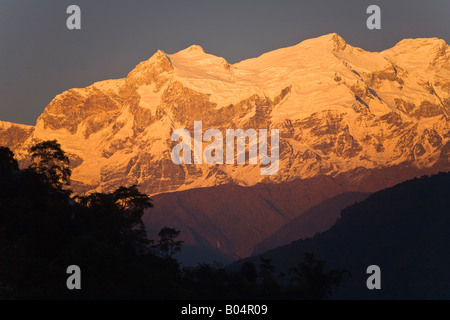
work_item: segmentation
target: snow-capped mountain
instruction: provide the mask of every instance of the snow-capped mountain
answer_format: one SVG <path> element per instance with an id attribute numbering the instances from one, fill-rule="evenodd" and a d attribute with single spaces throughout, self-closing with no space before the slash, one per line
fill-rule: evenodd
<path id="1" fill-rule="evenodd" d="M 0 144 L 9 146 L 21 160 L 25 160 L 27 147 L 39 140 L 57 139 L 71 158 L 73 169 L 73 189 L 79 193 L 95 190 L 109 191 L 121 185 L 139 184 L 141 191 L 152 194 L 232 183 L 248 187 L 259 182 L 281 182 L 313 177 L 322 174 L 332 176 L 361 167 L 369 169 L 406 165 L 422 168 L 449 168 L 450 138 L 450 50 L 445 41 L 435 38 L 403 40 L 392 48 L 381 52 L 368 52 L 350 45 L 336 34 L 329 34 L 231 65 L 223 58 L 206 53 L 201 47 L 195 45 L 174 54 L 158 51 L 150 59 L 139 64 L 123 79 L 98 82 L 86 88 L 69 90 L 55 97 L 32 127 L 0 122 Z M 194 121 L 203 121 L 203 130 L 217 128 L 223 132 L 227 129 L 280 129 L 280 155 L 279 172 L 270 176 L 261 175 L 259 165 L 249 164 L 240 165 L 174 164 L 171 159 L 172 146 L 171 133 L 180 127 L 193 132 Z"/>

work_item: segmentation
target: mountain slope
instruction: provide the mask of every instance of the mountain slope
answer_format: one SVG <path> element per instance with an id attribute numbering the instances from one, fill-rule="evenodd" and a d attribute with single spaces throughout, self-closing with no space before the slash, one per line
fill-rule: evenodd
<path id="1" fill-rule="evenodd" d="M 154 196 L 154 207 L 146 211 L 143 218 L 149 237 L 155 239 L 161 227 L 168 226 L 181 230 L 181 239 L 185 241 L 185 247 L 177 258 L 185 264 L 196 264 L 207 261 L 218 261 L 225 262 L 249 256 L 254 252 L 256 246 L 284 226 L 288 229 L 282 235 L 282 239 L 296 239 L 299 230 L 295 229 L 297 222 L 307 220 L 308 224 L 302 224 L 303 230 L 309 236 L 329 228 L 335 221 L 346 201 L 351 201 L 345 195 L 332 199 L 337 195 L 349 192 L 373 192 L 381 189 L 385 186 L 392 186 L 412 176 L 419 176 L 432 172 L 431 169 L 418 171 L 415 167 L 396 167 L 372 170 L 360 169 L 340 174 L 334 178 L 323 175 L 308 179 L 299 179 L 288 182 L 272 183 L 261 183 L 251 187 L 243 187 L 232 184 L 167 193 Z M 322 206 L 326 208 L 325 212 L 318 211 Z M 317 206 L 313 212 L 307 212 Z M 290 230 L 291 224 L 295 230 Z"/>
<path id="2" fill-rule="evenodd" d="M 279 271 L 288 269 L 300 261 L 301 253 L 311 252 L 325 261 L 330 268 L 345 268 L 351 272 L 352 276 L 344 281 L 337 292 L 336 298 L 367 299 L 450 299 L 450 292 L 448 284 L 450 280 L 450 232 L 450 173 L 441 173 L 433 176 L 410 180 L 371 195 L 366 200 L 349 207 L 342 211 L 342 218 L 329 230 L 309 239 L 297 241 L 289 245 L 272 250 L 263 254 L 264 258 L 272 258 Z M 366 270 L 368 266 L 375 264 L 381 268 L 381 290 L 368 290 L 366 286 L 367 275 Z M 230 267 L 237 268 L 244 261 L 239 261 Z M 249 259 L 257 262 L 258 256 Z"/>
<path id="3" fill-rule="evenodd" d="M 321 202 L 288 222 L 275 232 L 255 246 L 254 255 L 263 253 L 271 249 L 288 244 L 293 241 L 301 239 L 313 237 L 317 233 L 324 232 L 333 226 L 340 217 L 341 210 L 354 203 L 362 200 L 368 196 L 368 193 L 350 192 L 346 192 Z"/>
<path id="4" fill-rule="evenodd" d="M 444 41 L 436 38 L 403 40 L 392 48 L 379 53 L 352 47 L 336 34 L 329 34 L 231 65 L 225 59 L 208 54 L 199 46 L 193 46 L 172 55 L 159 51 L 148 60 L 141 63 L 123 79 L 98 82 L 86 88 L 69 90 L 55 97 L 39 118 L 34 128 L 18 129 L 25 133 L 19 139 L 13 138 L 17 133 L 0 128 L 1 143 L 12 148 L 20 159 L 25 160 L 27 147 L 38 140 L 57 139 L 72 158 L 74 187 L 77 193 L 96 190 L 109 191 L 121 185 L 139 184 L 142 191 L 152 194 L 232 183 L 248 187 L 259 182 L 282 182 L 324 174 L 333 176 L 362 167 L 370 169 L 404 165 L 437 170 L 449 167 L 450 133 L 448 118 L 450 103 L 450 84 L 449 47 Z M 203 120 L 203 130 L 216 128 L 223 132 L 227 129 L 275 128 L 280 130 L 280 170 L 272 176 L 261 176 L 259 164 L 232 165 L 218 164 L 175 165 L 171 160 L 171 149 L 176 144 L 169 139 L 174 129 L 185 128 L 192 132 L 196 120 Z"/>

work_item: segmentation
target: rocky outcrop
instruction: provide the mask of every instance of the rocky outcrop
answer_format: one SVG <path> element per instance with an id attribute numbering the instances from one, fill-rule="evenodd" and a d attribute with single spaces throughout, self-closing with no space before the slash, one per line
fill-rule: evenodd
<path id="1" fill-rule="evenodd" d="M 192 46 L 175 54 L 159 51 L 131 71 L 125 79 L 101 81 L 83 89 L 71 89 L 55 97 L 40 116 L 34 128 L 4 123 L 0 127 L 0 144 L 10 146 L 22 162 L 26 164 L 26 149 L 38 140 L 57 139 L 72 159 L 74 188 L 77 193 L 89 191 L 110 191 L 121 185 L 139 184 L 142 191 L 151 194 L 231 183 L 248 187 L 259 182 L 286 182 L 325 174 L 332 177 L 359 168 L 374 169 L 402 165 L 439 170 L 447 170 L 446 148 L 450 140 L 448 120 L 450 109 L 450 74 L 448 45 L 440 39 L 408 39 L 381 53 L 368 52 L 351 46 L 336 34 L 311 39 L 289 48 L 284 48 L 232 65 L 222 58 L 207 54 L 200 46 Z M 193 134 L 194 121 L 203 121 L 203 131 L 215 127 L 224 133 L 228 129 L 278 129 L 280 133 L 280 165 L 277 174 L 269 176 L 261 176 L 258 164 L 230 165 L 175 165 L 171 160 L 171 149 L 177 143 L 171 141 L 171 133 L 177 128 L 185 128 Z"/>

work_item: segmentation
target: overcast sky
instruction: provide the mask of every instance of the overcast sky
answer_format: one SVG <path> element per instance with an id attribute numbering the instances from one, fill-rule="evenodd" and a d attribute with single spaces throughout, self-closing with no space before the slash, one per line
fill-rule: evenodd
<path id="1" fill-rule="evenodd" d="M 293 1 L 237 0 L 216 1 L 178 0 L 129 0 L 125 1 L 111 0 L 0 0 L 0 120 L 26 124 L 33 124 L 49 102 L 58 94 L 73 87 L 85 87 L 97 81 L 124 77 L 140 62 L 147 59 L 160 49 L 168 53 L 174 53 L 193 44 L 201 45 L 208 53 L 224 57 L 231 63 L 254 57 L 271 50 L 296 44 L 306 39 L 329 33 L 336 32 L 350 44 L 371 51 L 380 51 L 391 47 L 403 38 L 438 37 L 450 44 L 450 0 L 418 1 L 414 0 L 376 1 L 357 0 L 341 1 L 333 0 Z M 81 7 L 82 30 L 68 30 L 66 26 L 66 8 L 73 3 Z M 368 30 L 366 26 L 366 9 L 372 3 L 381 7 L 382 30 Z"/>

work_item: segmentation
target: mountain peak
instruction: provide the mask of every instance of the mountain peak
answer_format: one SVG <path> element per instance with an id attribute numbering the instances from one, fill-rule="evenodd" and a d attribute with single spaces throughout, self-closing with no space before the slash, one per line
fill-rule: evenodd
<path id="1" fill-rule="evenodd" d="M 318 39 L 325 38 L 323 39 L 328 39 L 334 41 L 342 41 L 346 42 L 344 40 L 339 34 L 335 33 L 328 33 L 330 34 L 326 34 L 317 38 Z"/>
<path id="2" fill-rule="evenodd" d="M 400 41 L 393 47 L 382 52 L 385 54 L 400 57 L 408 64 L 414 63 L 426 67 L 431 64 L 437 66 L 448 66 L 448 59 L 450 55 L 450 50 L 445 40 L 436 38 L 416 38 L 412 39 L 405 39 Z"/>
<path id="3" fill-rule="evenodd" d="M 150 74 L 157 74 L 163 72 L 169 72 L 173 71 L 173 66 L 171 61 L 167 54 L 163 50 L 158 50 L 151 58 L 138 64 L 128 75 L 127 78 L 139 79 L 142 81 L 147 81 L 143 79 L 149 78 Z"/>
<path id="4" fill-rule="evenodd" d="M 336 33 L 330 33 L 314 39 L 312 39 L 310 40 L 322 41 L 328 44 L 329 43 L 331 43 L 333 47 L 334 50 L 344 50 L 347 44 L 345 40 L 340 36 Z"/>
<path id="5" fill-rule="evenodd" d="M 393 48 L 386 50 L 388 51 L 390 50 L 398 52 L 407 53 L 413 53 L 417 55 L 417 52 L 427 53 L 433 55 L 442 53 L 444 55 L 448 46 L 444 39 L 435 38 L 422 38 L 406 39 L 399 41 Z"/>
<path id="6" fill-rule="evenodd" d="M 419 47 L 429 45 L 436 45 L 440 46 L 443 45 L 447 45 L 445 41 L 445 40 L 434 37 L 432 38 L 412 38 L 404 39 L 398 42 L 395 46 L 396 47 Z"/>
<path id="7" fill-rule="evenodd" d="M 346 45 L 346 41 L 336 33 L 333 33 L 331 37 L 332 41 L 337 45 L 345 47 Z"/>
<path id="8" fill-rule="evenodd" d="M 167 54 L 163 51 L 162 50 L 158 50 L 150 59 L 152 61 L 158 61 L 168 59 L 168 58 Z"/>
<path id="9" fill-rule="evenodd" d="M 204 49 L 199 45 L 192 45 L 187 48 L 178 52 L 179 53 L 205 53 Z"/>

